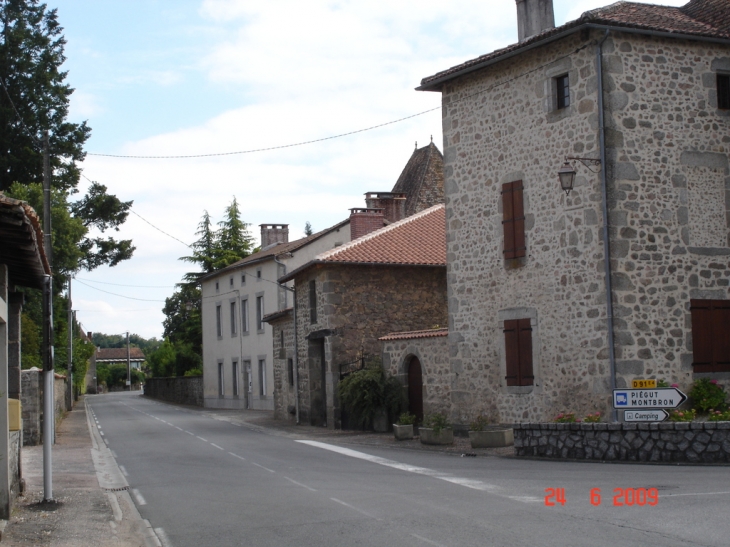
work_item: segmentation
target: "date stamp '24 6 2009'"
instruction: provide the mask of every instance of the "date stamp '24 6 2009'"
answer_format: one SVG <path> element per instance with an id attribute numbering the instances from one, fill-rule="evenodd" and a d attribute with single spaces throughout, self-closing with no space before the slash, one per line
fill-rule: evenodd
<path id="1" fill-rule="evenodd" d="M 658 503 L 658 492 L 657 488 L 615 488 L 613 491 L 613 506 L 656 506 Z M 544 502 L 545 506 L 553 507 L 559 504 L 564 506 L 567 502 L 564 488 L 546 488 Z M 601 488 L 594 488 L 590 490 L 589 502 L 594 506 L 600 506 L 602 502 L 601 492 Z"/>

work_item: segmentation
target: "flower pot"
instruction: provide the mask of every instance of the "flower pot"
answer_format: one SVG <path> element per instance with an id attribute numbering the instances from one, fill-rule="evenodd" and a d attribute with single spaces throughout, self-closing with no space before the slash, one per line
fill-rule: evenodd
<path id="1" fill-rule="evenodd" d="M 420 427 L 419 430 L 420 440 L 422 444 L 431 445 L 453 445 L 453 429 L 449 428 L 444 428 L 437 432 L 431 428 Z"/>
<path id="2" fill-rule="evenodd" d="M 492 429 L 494 430 L 473 431 L 469 431 L 469 436 L 472 448 L 493 448 L 510 446 L 514 444 L 514 435 L 512 429 Z"/>
<path id="3" fill-rule="evenodd" d="M 413 439 L 414 435 L 413 430 L 413 424 L 403 425 L 393 424 L 393 428 L 394 434 L 396 440 L 408 440 Z"/>

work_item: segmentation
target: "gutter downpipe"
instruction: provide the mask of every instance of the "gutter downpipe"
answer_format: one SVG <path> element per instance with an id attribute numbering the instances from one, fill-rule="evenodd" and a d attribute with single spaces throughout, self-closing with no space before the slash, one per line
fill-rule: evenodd
<path id="1" fill-rule="evenodd" d="M 611 390 L 616 389 L 616 370 L 614 340 L 612 290 L 610 256 L 609 222 L 607 200 L 607 175 L 604 110 L 603 82 L 602 47 L 611 30 L 606 29 L 605 35 L 598 44 L 596 52 L 597 74 L 597 96 L 599 115 L 599 130 L 601 170 L 602 207 L 603 221 L 604 261 L 606 292 L 606 302 L 609 360 L 611 379 Z M 617 409 L 612 408 L 612 422 L 618 422 L 618 416 Z"/>
<path id="2" fill-rule="evenodd" d="M 300 418 L 299 401 L 300 397 L 299 390 L 298 352 L 297 318 L 297 303 L 296 286 L 294 280 L 294 287 L 287 287 L 286 285 L 279 283 L 279 286 L 293 293 L 293 324 L 294 346 L 293 366 L 294 372 L 295 404 L 295 417 L 296 425 L 300 425 Z M 278 258 L 275 254 L 274 259 L 276 263 L 282 266 L 284 270 L 284 274 L 286 274 L 286 265 L 278 260 Z"/>

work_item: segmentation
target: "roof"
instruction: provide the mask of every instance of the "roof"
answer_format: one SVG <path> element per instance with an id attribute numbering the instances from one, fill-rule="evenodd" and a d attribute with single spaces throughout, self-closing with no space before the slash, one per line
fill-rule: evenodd
<path id="1" fill-rule="evenodd" d="M 349 218 L 332 226 L 314 234 L 288 243 L 277 243 L 232 264 L 226 267 L 207 274 L 199 278 L 199 282 L 247 265 L 258 263 L 266 260 L 273 259 L 277 256 L 289 252 L 293 252 L 318 239 L 344 226 L 350 222 Z"/>
<path id="2" fill-rule="evenodd" d="M 384 341 L 405 340 L 410 339 L 444 337 L 448 336 L 448 328 L 438 328 L 440 329 L 435 329 L 416 331 L 390 333 L 377 340 Z"/>
<path id="3" fill-rule="evenodd" d="M 440 204 L 365 235 L 348 243 L 318 255 L 311 261 L 280 278 L 280 282 L 291 280 L 304 270 L 317 264 L 388 265 L 417 266 L 446 266 L 446 229 L 445 206 Z"/>
<path id="4" fill-rule="evenodd" d="M 434 205 L 444 202 L 444 186 L 443 155 L 432 141 L 430 144 L 424 147 L 415 149 L 392 190 L 393 193 L 406 193 L 405 215 L 409 216 Z"/>
<path id="5" fill-rule="evenodd" d="M 98 348 L 96 354 L 96 361 L 98 362 L 107 360 L 112 361 L 126 361 L 127 357 L 127 347 L 123 348 Z M 145 355 L 141 348 L 135 347 L 130 347 L 130 360 L 136 361 L 145 360 Z"/>
<path id="6" fill-rule="evenodd" d="M 35 211 L 28 203 L 8 197 L 0 192 L 0 262 L 8 266 L 11 282 L 18 285 L 41 289 L 43 285 L 44 277 L 51 274 L 51 269 L 45 253 L 43 242 L 43 234 L 38 216 Z"/>
<path id="7" fill-rule="evenodd" d="M 555 28 L 546 30 L 523 41 L 481 56 L 422 79 L 419 90 L 440 90 L 443 84 L 452 79 L 487 66 L 542 44 L 576 32 L 585 27 L 612 27 L 618 30 L 673 35 L 677 37 L 730 41 L 730 11 L 727 0 L 692 0 L 681 8 L 621 1 L 604 7 L 585 12 L 577 19 Z"/>
<path id="8" fill-rule="evenodd" d="M 273 312 L 264 316 L 262 319 L 263 322 L 271 322 L 289 316 L 293 311 L 293 307 L 289 307 L 284 309 Z"/>

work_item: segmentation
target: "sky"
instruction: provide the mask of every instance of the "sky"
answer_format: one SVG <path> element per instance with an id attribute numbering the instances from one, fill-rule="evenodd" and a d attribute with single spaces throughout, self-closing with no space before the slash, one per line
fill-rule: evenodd
<path id="1" fill-rule="evenodd" d="M 390 191 L 415 148 L 433 141 L 442 150 L 440 93 L 414 91 L 422 78 L 517 41 L 515 0 L 267 0 L 46 0 L 49 8 L 55 8 L 66 39 L 67 81 L 75 90 L 71 98 L 70 121 L 87 121 L 92 130 L 82 168 L 85 176 L 104 185 L 123 201 L 134 200 L 130 217 L 114 237 L 133 240 L 136 250 L 132 259 L 113 267 L 78 273 L 72 285 L 73 306 L 85 330 L 110 334 L 136 333 L 146 338 L 162 336 L 163 306 L 184 273 L 195 267 L 178 259 L 191 251 L 181 242 L 192 243 L 204 210 L 218 223 L 235 195 L 256 241 L 263 223 L 289 223 L 290 241 L 302 236 L 307 220 L 316 232 L 347 218 L 349 208 L 363 207 L 365 191 Z M 579 17 L 582 12 L 609 4 L 609 0 L 554 0 L 556 26 Z M 102 155 L 173 156 L 242 152 L 248 153 L 198 158 L 161 159 L 113 158 Z M 375 129 L 306 145 L 251 152 L 335 136 L 406 118 Z M 662 0 L 661 4 L 679 6 L 687 0 Z"/>

